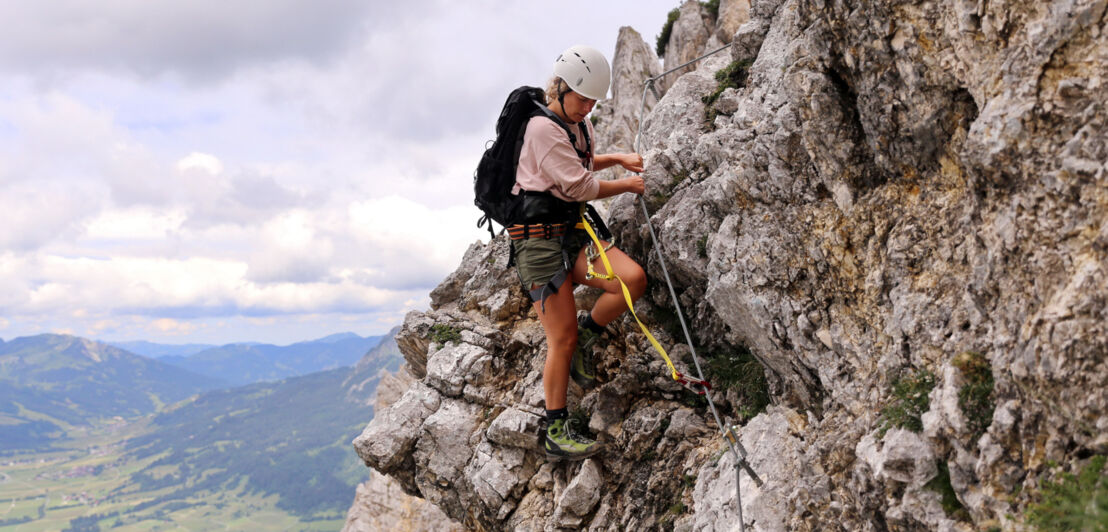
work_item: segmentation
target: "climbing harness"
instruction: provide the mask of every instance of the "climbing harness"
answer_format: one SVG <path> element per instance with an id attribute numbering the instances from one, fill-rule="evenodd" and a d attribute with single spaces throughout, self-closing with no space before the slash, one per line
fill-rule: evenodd
<path id="1" fill-rule="evenodd" d="M 747 461 L 748 453 L 741 443 L 733 426 L 725 428 L 710 394 L 700 393 L 705 396 L 714 418 L 735 459 L 736 481 L 736 503 L 741 532 L 745 532 L 745 523 L 742 515 L 741 486 L 741 472 L 745 470 L 758 487 L 763 486 L 763 482 Z M 700 381 L 706 385 L 701 367 L 675 290 L 667 269 L 662 249 L 651 222 L 651 217 L 645 200 L 641 194 L 639 200 L 654 247 L 680 323 L 690 350 Z M 655 81 L 675 71 L 729 48 L 732 45 L 726 45 L 649 79 L 644 84 L 634 147 L 636 153 L 640 152 L 642 122 L 647 92 L 651 91 L 657 96 L 658 94 L 654 86 Z M 672 365 L 667 357 L 663 354 L 672 369 Z M 624 293 L 628 294 L 625 286 Z"/>

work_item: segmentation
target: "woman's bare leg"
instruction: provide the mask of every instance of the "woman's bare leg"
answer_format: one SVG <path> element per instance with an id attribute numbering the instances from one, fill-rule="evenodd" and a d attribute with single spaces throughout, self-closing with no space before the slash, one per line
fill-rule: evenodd
<path id="1" fill-rule="evenodd" d="M 546 333 L 548 349 L 544 367 L 543 379 L 545 406 L 546 410 L 556 410 L 567 406 L 567 392 L 571 360 L 577 344 L 577 325 L 575 300 L 573 296 L 573 278 L 570 274 L 556 293 L 552 294 L 546 299 L 544 312 L 540 301 L 533 304 Z"/>
<path id="2" fill-rule="evenodd" d="M 578 255 L 573 272 L 573 277 L 581 284 L 602 289 L 604 293 L 599 297 L 591 312 L 592 318 L 597 324 L 604 326 L 617 318 L 628 309 L 619 281 L 615 279 L 609 281 L 600 278 L 586 279 L 588 268 L 587 255 L 583 249 Z M 646 291 L 646 275 L 642 268 L 632 259 L 614 246 L 605 252 L 614 272 L 626 283 L 633 301 L 637 300 Z M 602 261 L 598 256 L 593 262 L 594 270 L 601 274 L 607 273 Z M 606 246 L 607 242 L 601 241 Z"/>

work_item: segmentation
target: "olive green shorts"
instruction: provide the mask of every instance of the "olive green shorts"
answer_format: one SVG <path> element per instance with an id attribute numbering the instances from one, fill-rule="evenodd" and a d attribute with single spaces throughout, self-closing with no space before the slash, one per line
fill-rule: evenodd
<path id="1" fill-rule="evenodd" d="M 562 252 L 563 246 L 561 239 L 528 238 L 530 239 L 516 240 L 511 241 L 515 255 L 515 266 L 524 290 L 529 293 L 533 287 L 546 284 L 558 274 L 567 269 Z M 589 243 L 590 237 L 584 230 L 575 229 L 565 236 L 566 242 L 565 249 L 570 250 L 568 258 L 571 263 L 567 266 L 571 268 L 581 250 Z"/>

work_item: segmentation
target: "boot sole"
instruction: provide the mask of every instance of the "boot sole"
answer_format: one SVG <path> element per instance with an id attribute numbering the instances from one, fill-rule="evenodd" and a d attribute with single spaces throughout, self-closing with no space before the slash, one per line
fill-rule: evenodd
<path id="1" fill-rule="evenodd" d="M 580 382 L 582 381 L 574 375 L 571 374 L 571 377 L 574 383 L 584 390 L 587 391 L 591 390 L 597 387 L 598 383 L 595 379 L 587 381 L 584 383 Z"/>
<path id="2" fill-rule="evenodd" d="M 603 447 L 590 452 L 573 455 L 563 455 L 546 452 L 547 461 L 553 463 L 565 461 L 571 462 L 583 460 L 598 454 L 603 451 Z"/>

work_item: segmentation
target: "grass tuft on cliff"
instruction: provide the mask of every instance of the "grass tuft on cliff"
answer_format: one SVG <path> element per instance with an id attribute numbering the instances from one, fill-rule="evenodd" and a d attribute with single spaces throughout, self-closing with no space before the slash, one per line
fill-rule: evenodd
<path id="1" fill-rule="evenodd" d="M 980 438 L 991 424 L 996 401 L 993 397 L 994 381 L 989 361 L 980 353 L 974 352 L 964 352 L 953 359 L 952 364 L 962 372 L 965 381 L 958 394 L 958 403 L 975 441 Z"/>
<path id="2" fill-rule="evenodd" d="M 726 89 L 731 88 L 738 89 L 745 86 L 749 69 L 752 64 L 751 59 L 742 59 L 731 63 L 716 73 L 715 78 L 718 83 L 716 89 L 711 93 L 702 97 L 702 102 L 706 105 L 705 112 L 705 118 L 711 124 L 720 112 L 714 108 L 714 104 Z"/>
<path id="3" fill-rule="evenodd" d="M 921 416 L 929 409 L 929 401 L 928 396 L 936 383 L 934 374 L 924 369 L 919 369 L 900 377 L 893 381 L 890 391 L 892 397 L 890 401 L 881 411 L 879 437 L 883 437 L 890 428 L 904 428 L 917 433 L 921 432 L 923 428 Z"/>
<path id="4" fill-rule="evenodd" d="M 440 345 L 444 345 L 448 342 L 460 343 L 461 339 L 460 330 L 452 326 L 445 324 L 436 324 L 431 327 L 429 340 Z"/>
<path id="5" fill-rule="evenodd" d="M 747 348 L 741 346 L 733 351 L 710 353 L 706 359 L 705 375 L 715 390 L 737 390 L 740 405 L 736 405 L 738 416 L 745 422 L 763 412 L 770 403 L 768 387 L 763 366 Z"/>
<path id="6" fill-rule="evenodd" d="M 1048 481 L 1042 485 L 1039 500 L 1029 506 L 1025 515 L 1026 522 L 1037 530 L 1047 532 L 1080 531 L 1108 531 L 1108 472 L 1105 468 L 1106 456 L 1093 456 L 1077 474 L 1063 473 L 1054 482 Z"/>

